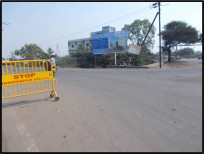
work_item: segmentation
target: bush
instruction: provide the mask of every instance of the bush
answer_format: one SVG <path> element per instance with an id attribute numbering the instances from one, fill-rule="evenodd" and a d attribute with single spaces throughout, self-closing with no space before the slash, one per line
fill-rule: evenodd
<path id="1" fill-rule="evenodd" d="M 84 52 L 80 52 L 72 53 L 71 56 L 72 57 L 76 59 L 76 63 L 78 64 L 78 67 L 85 68 L 89 68 L 94 67 L 94 57 L 92 53 L 93 52 L 89 52 L 88 51 Z"/>
<path id="2" fill-rule="evenodd" d="M 94 68 L 95 66 L 95 55 L 92 54 L 92 52 L 86 51 L 84 52 L 80 52 L 72 53 L 71 56 L 77 59 L 76 60 L 76 61 L 78 65 L 78 67 L 85 68 Z M 109 55 L 96 55 L 96 63 L 97 67 L 103 67 L 103 68 L 107 66 L 109 63 Z"/>
<path id="3" fill-rule="evenodd" d="M 83 68 L 94 68 L 95 66 L 95 55 L 93 55 L 93 53 L 89 51 L 80 51 L 73 53 L 70 55 L 62 57 L 56 57 L 56 63 L 57 65 L 62 67 L 71 65 L 72 66 L 77 66 Z M 149 51 L 150 50 L 144 47 L 143 47 L 140 53 L 140 55 L 136 55 L 131 53 L 123 53 L 117 54 L 117 65 L 123 65 L 124 63 L 128 64 L 128 58 L 130 55 L 131 59 L 131 65 L 135 66 L 139 66 L 148 64 L 152 63 L 151 58 L 152 60 L 153 56 Z M 96 66 L 104 68 L 105 67 L 108 65 L 114 65 L 115 63 L 115 55 L 113 54 L 106 54 L 102 55 L 96 55 Z"/>
<path id="4" fill-rule="evenodd" d="M 151 59 L 153 59 L 153 54 L 151 54 L 149 49 L 144 46 L 145 47 L 142 47 L 140 54 L 137 59 L 136 61 L 136 65 L 140 66 L 145 65 L 152 63 Z"/>
<path id="5" fill-rule="evenodd" d="M 105 68 L 109 63 L 109 58 L 110 56 L 106 54 L 104 55 L 96 55 L 96 61 L 97 67 L 100 67 Z"/>
<path id="6" fill-rule="evenodd" d="M 73 65 L 71 66 L 76 65 L 76 59 L 73 57 L 69 55 L 61 57 L 57 57 L 55 58 L 56 62 L 56 65 L 58 66 L 65 67 L 63 66 Z"/>
<path id="7" fill-rule="evenodd" d="M 179 55 L 184 58 L 194 58 L 195 53 L 193 49 L 191 48 L 185 48 L 179 51 L 178 52 Z"/>
<path id="8" fill-rule="evenodd" d="M 140 55 L 136 55 L 131 53 L 125 53 L 117 54 L 117 65 L 123 65 L 125 63 L 127 66 L 128 64 L 128 57 L 131 57 L 131 61 L 130 64 L 134 66 L 139 66 L 146 65 L 152 63 L 152 60 L 150 59 L 153 59 L 153 54 L 150 53 L 149 49 L 148 49 L 144 47 L 143 47 L 140 53 Z"/>

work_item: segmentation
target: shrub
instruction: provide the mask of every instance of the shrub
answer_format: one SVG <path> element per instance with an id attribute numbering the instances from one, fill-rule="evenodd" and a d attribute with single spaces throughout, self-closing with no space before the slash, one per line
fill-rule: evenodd
<path id="1" fill-rule="evenodd" d="M 56 65 L 59 66 L 63 67 L 66 66 L 71 65 L 75 65 L 76 63 L 76 59 L 73 57 L 69 55 L 68 55 L 61 57 L 57 57 L 55 58 L 56 62 Z"/>
<path id="2" fill-rule="evenodd" d="M 94 57 L 91 52 L 85 51 L 87 52 L 80 52 L 72 53 L 71 56 L 72 57 L 76 59 L 76 63 L 77 63 L 79 67 L 84 68 L 89 68 L 94 67 Z"/>
<path id="3" fill-rule="evenodd" d="M 96 62 L 98 67 L 100 67 L 105 68 L 109 63 L 109 55 L 105 54 L 106 55 L 97 55 L 96 58 Z"/>
<path id="4" fill-rule="evenodd" d="M 70 55 L 62 57 L 56 57 L 56 64 L 61 67 L 70 65 L 75 66 L 75 65 L 82 68 L 94 68 L 95 66 L 95 55 L 91 54 L 93 53 L 89 51 L 79 51 L 74 53 L 73 53 Z M 143 47 L 140 53 L 140 55 L 136 55 L 131 53 L 123 53 L 117 54 L 117 65 L 123 65 L 124 63 L 128 64 L 128 58 L 130 55 L 131 59 L 131 65 L 135 66 L 139 66 L 149 64 L 151 63 L 151 58 L 152 60 L 153 56 L 149 51 L 150 50 L 144 47 Z M 106 54 L 102 55 L 96 55 L 96 63 L 97 67 L 101 67 L 103 68 L 107 66 L 108 65 L 114 65 L 115 63 L 115 55 L 113 54 Z"/>
<path id="5" fill-rule="evenodd" d="M 91 68 L 95 67 L 95 55 L 92 54 L 92 52 L 86 51 L 84 52 L 80 52 L 72 53 L 71 56 L 77 59 L 76 60 L 76 61 L 78 65 L 78 67 L 85 68 Z M 109 63 L 109 55 L 96 55 L 96 63 L 97 67 L 103 67 L 103 68 L 107 66 Z"/>
<path id="6" fill-rule="evenodd" d="M 145 65 L 152 63 L 151 59 L 153 59 L 153 54 L 151 54 L 149 49 L 144 46 L 145 47 L 142 47 L 140 54 L 136 60 L 136 65 L 140 66 Z"/>

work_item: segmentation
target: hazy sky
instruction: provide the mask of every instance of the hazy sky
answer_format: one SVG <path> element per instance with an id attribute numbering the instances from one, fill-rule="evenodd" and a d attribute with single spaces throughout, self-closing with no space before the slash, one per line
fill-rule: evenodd
<path id="1" fill-rule="evenodd" d="M 125 24 L 131 24 L 134 20 L 138 19 L 142 20 L 147 19 L 152 22 L 159 8 L 150 8 L 154 2 L 2 2 L 2 23 L 9 23 L 8 25 L 4 24 L 2 26 L 2 57 L 8 57 L 13 50 L 19 49 L 26 44 L 36 43 L 39 46 L 45 51 L 50 47 L 55 51 L 57 50 L 57 43 L 58 45 L 58 55 L 63 56 L 68 54 L 68 40 L 86 38 L 90 37 L 91 32 L 102 30 L 102 26 L 108 26 L 115 27 L 116 31 L 120 31 Z M 202 34 L 202 2 L 161 2 L 161 13 L 161 30 L 163 30 L 163 26 L 173 20 L 186 22 L 197 29 Z M 156 28 L 155 46 L 152 50 L 153 54 L 159 51 L 158 35 L 159 23 L 158 16 L 154 24 Z M 198 50 L 202 51 L 202 46 L 191 47 L 196 51 Z"/>

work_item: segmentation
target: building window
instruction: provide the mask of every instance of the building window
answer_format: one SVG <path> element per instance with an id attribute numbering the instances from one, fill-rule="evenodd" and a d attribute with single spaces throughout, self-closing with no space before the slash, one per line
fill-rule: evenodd
<path id="1" fill-rule="evenodd" d="M 89 43 L 86 43 L 87 48 L 89 45 Z"/>
<path id="2" fill-rule="evenodd" d="M 72 48 L 74 48 L 74 45 L 72 45 Z"/>

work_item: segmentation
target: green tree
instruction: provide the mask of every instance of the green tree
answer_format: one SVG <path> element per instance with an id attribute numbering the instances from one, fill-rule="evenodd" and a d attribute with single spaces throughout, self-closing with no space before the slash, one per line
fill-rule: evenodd
<path id="1" fill-rule="evenodd" d="M 199 34 L 199 41 L 202 42 L 202 34 L 203 33 Z"/>
<path id="2" fill-rule="evenodd" d="M 145 65 L 152 63 L 152 60 L 150 59 L 153 59 L 153 55 L 150 51 L 146 46 L 143 46 L 141 50 L 140 55 L 139 54 L 138 58 L 136 62 L 136 65 L 142 65 L 140 66 Z"/>
<path id="3" fill-rule="evenodd" d="M 178 50 L 178 54 L 182 57 L 187 58 L 193 58 L 195 54 L 194 50 L 191 48 L 185 48 L 179 51 Z"/>
<path id="4" fill-rule="evenodd" d="M 56 57 L 55 61 L 56 59 L 56 64 L 57 66 L 66 67 L 70 67 L 70 66 L 74 67 L 76 65 L 76 61 L 75 57 L 73 57 L 70 55 L 65 55 L 67 56 L 57 57 Z"/>
<path id="5" fill-rule="evenodd" d="M 50 55 L 44 52 L 40 55 L 40 57 L 38 58 L 43 59 L 49 59 L 50 57 Z"/>
<path id="6" fill-rule="evenodd" d="M 140 46 L 144 39 L 148 31 L 150 26 L 151 26 L 151 22 L 150 24 L 149 20 L 145 19 L 143 20 L 136 20 L 132 23 L 130 25 L 126 24 L 124 26 L 122 29 L 123 30 L 128 30 L 128 38 L 134 46 L 135 45 Z M 149 47 L 153 47 L 154 41 L 155 31 L 156 29 L 153 25 L 147 37 L 145 42 L 145 46 L 149 48 Z"/>
<path id="7" fill-rule="evenodd" d="M 151 25 L 151 23 L 146 19 L 142 20 L 136 20 L 132 23 L 129 25 L 126 24 L 122 29 L 123 30 L 128 30 L 128 39 L 130 40 L 131 44 L 139 46 L 141 45 Z M 151 61 L 150 59 L 152 58 L 152 54 L 150 53 L 150 49 L 153 48 L 154 42 L 155 33 L 156 29 L 153 24 L 150 30 L 148 35 L 147 36 L 146 40 L 141 49 L 140 55 L 130 55 L 132 60 L 132 65 L 143 65 L 147 64 Z"/>
<path id="8" fill-rule="evenodd" d="M 51 55 L 54 53 L 54 49 L 53 51 L 52 48 L 49 47 L 47 51 L 48 54 Z"/>
<path id="9" fill-rule="evenodd" d="M 77 63 L 79 67 L 84 68 L 88 68 L 95 67 L 95 57 L 92 52 L 92 46 L 88 46 L 88 47 L 83 43 L 81 43 L 78 47 L 77 52 L 71 54 L 71 58 L 72 56 L 76 62 Z M 97 67 L 106 67 L 109 63 L 109 55 L 97 55 L 96 58 L 96 63 Z"/>
<path id="10" fill-rule="evenodd" d="M 45 53 L 40 47 L 35 44 L 25 44 L 20 50 L 16 50 L 14 51 L 14 55 L 19 56 L 23 59 L 29 60 L 40 59 L 46 59 L 46 58 L 48 54 Z"/>
<path id="11" fill-rule="evenodd" d="M 92 53 L 91 52 L 83 51 L 79 51 L 74 53 L 73 54 L 72 52 L 71 57 L 75 58 L 77 63 L 79 67 L 83 68 L 87 68 L 94 67 L 94 57 Z"/>
<path id="12" fill-rule="evenodd" d="M 48 59 L 49 59 L 52 54 L 54 57 L 57 57 L 57 54 L 53 54 L 54 52 L 54 51 L 50 46 L 47 51 L 48 54 L 44 56 Z"/>
<path id="13" fill-rule="evenodd" d="M 17 59 L 14 54 L 14 52 L 11 52 L 11 54 L 9 60 L 12 61 L 17 60 Z"/>
<path id="14" fill-rule="evenodd" d="M 165 49 L 168 53 L 168 62 L 171 62 L 171 48 L 181 43 L 189 44 L 198 42 L 199 41 L 199 37 L 198 32 L 196 29 L 191 26 L 187 25 L 187 23 L 180 21 L 171 21 L 171 22 L 164 26 L 164 31 L 161 32 L 162 38 L 164 41 L 164 45 L 163 49 Z"/>

